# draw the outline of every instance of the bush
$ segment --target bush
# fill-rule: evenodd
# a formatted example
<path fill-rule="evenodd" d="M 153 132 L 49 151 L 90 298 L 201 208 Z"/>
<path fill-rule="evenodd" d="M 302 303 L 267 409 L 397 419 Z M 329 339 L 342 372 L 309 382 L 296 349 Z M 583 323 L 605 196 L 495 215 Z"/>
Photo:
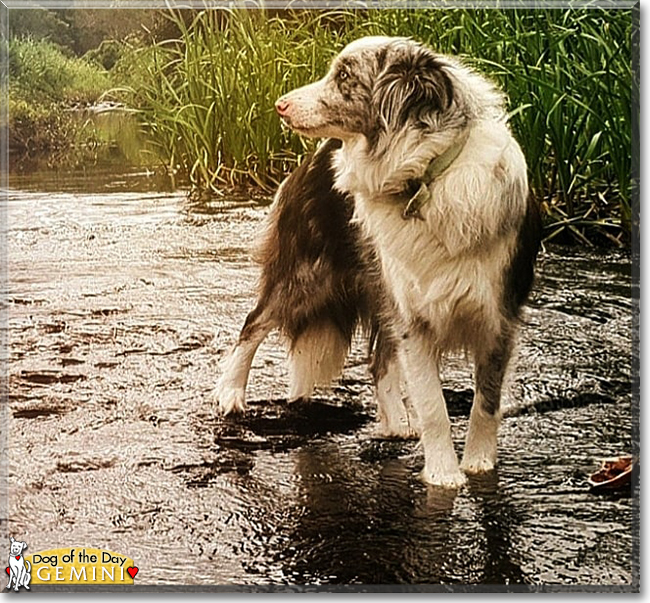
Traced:
<path fill-rule="evenodd" d="M 109 86 L 108 76 L 105 71 L 81 59 L 67 55 L 60 47 L 48 41 L 25 38 L 10 40 L 9 45 L 9 75 L 8 134 L 10 149 L 15 152 L 31 155 L 42 153 L 49 153 L 67 148 L 75 143 L 83 130 L 83 124 L 69 112 L 71 105 L 94 103 Z"/>
<path fill-rule="evenodd" d="M 43 103 L 93 103 L 109 86 L 109 80 L 106 72 L 85 60 L 66 55 L 61 47 L 49 41 L 26 38 L 10 40 L 8 56 L 10 83 L 10 93 L 18 94 L 26 100 Z"/>
<path fill-rule="evenodd" d="M 83 55 L 83 59 L 104 69 L 110 71 L 122 56 L 128 49 L 127 42 L 109 39 L 101 42 L 98 47 L 90 50 Z"/>
<path fill-rule="evenodd" d="M 9 129 L 9 146 L 12 151 L 31 156 L 46 153 L 51 154 L 67 148 L 76 137 L 78 128 L 76 122 L 60 111 L 58 105 L 44 105 L 29 103 L 22 99 L 14 100 L 10 98 L 9 107 L 10 124 Z"/>

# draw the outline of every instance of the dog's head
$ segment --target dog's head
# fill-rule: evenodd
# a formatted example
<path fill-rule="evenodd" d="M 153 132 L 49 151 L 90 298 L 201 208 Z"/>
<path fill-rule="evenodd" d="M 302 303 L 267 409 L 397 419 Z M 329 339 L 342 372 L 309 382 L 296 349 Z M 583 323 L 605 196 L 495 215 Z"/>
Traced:
<path fill-rule="evenodd" d="M 372 143 L 383 133 L 396 131 L 406 126 L 434 129 L 443 115 L 448 114 L 453 106 L 463 111 L 454 82 L 452 62 L 407 38 L 367 37 L 349 44 L 333 62 L 329 71 L 323 79 L 288 93 L 277 101 L 276 108 L 286 125 L 299 133 L 312 137 L 331 137 L 345 140 L 359 135 L 364 136 Z"/>
<path fill-rule="evenodd" d="M 27 542 L 17 541 L 12 537 L 10 537 L 11 542 L 10 549 L 10 555 L 20 555 L 25 548 L 27 548 Z"/>

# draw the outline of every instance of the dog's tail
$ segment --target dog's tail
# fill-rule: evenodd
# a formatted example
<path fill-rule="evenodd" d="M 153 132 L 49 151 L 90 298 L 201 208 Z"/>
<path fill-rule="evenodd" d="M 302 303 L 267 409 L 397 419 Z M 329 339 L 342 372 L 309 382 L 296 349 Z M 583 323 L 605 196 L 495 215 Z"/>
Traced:
<path fill-rule="evenodd" d="M 351 334 L 347 335 L 332 322 L 326 321 L 310 325 L 293 341 L 289 355 L 290 395 L 290 400 L 310 397 L 313 393 L 315 386 L 320 385 L 329 386 L 334 379 L 341 374 L 350 346 Z"/>

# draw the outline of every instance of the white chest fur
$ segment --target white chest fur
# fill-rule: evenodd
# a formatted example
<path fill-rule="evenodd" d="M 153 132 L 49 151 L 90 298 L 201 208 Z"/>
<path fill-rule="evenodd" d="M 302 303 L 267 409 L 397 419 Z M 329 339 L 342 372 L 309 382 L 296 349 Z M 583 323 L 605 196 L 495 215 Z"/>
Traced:
<path fill-rule="evenodd" d="M 426 167 L 426 154 L 421 151 L 413 154 L 421 164 L 419 168 L 408 162 L 401 179 L 399 158 L 405 155 L 404 148 L 399 148 L 383 161 L 389 164 L 377 167 L 364 153 L 362 144 L 344 146 L 336 159 L 337 186 L 355 194 L 355 216 L 377 249 L 387 287 L 398 307 L 406 328 L 413 322 L 425 321 L 439 347 L 446 349 L 465 347 L 471 342 L 479 344 L 475 331 L 480 330 L 488 339 L 500 332 L 503 276 L 515 246 L 518 227 L 525 212 L 527 186 L 525 162 L 521 151 L 504 123 L 492 122 L 475 125 L 464 150 L 446 172 L 430 185 L 431 199 L 420 209 L 424 220 L 402 218 L 403 200 L 381 192 L 395 186 L 386 182 L 406 179 Z"/>

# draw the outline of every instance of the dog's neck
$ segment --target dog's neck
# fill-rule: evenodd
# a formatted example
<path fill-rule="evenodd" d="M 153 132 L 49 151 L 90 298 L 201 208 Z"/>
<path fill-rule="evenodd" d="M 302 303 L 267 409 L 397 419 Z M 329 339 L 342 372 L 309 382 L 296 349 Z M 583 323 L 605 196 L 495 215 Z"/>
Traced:
<path fill-rule="evenodd" d="M 367 198 L 403 194 L 413 181 L 421 182 L 430 166 L 436 166 L 436 160 L 440 157 L 442 168 L 446 160 L 445 157 L 455 159 L 464 146 L 470 130 L 469 125 L 433 133 L 425 133 L 412 129 L 405 129 L 397 133 L 392 139 L 391 148 L 378 153 L 375 149 L 370 148 L 365 137 L 360 136 L 344 141 L 335 159 L 336 181 L 335 185 L 337 189 L 354 195 L 359 194 Z"/>

